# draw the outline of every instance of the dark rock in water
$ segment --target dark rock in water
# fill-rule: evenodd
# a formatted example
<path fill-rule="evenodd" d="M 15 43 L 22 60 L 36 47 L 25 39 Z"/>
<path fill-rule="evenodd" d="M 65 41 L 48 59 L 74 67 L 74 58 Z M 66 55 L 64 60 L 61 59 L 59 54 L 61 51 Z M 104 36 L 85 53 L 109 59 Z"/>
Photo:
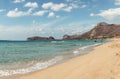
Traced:
<path fill-rule="evenodd" d="M 93 41 L 96 42 L 97 42 L 97 40 Z"/>
<path fill-rule="evenodd" d="M 34 37 L 30 37 L 26 39 L 29 41 L 34 41 L 47 40 L 55 40 L 55 38 L 51 36 L 49 37 L 42 37 L 36 36 Z"/>
<path fill-rule="evenodd" d="M 120 24 L 110 24 L 103 22 L 99 23 L 94 27 L 94 28 L 87 32 L 80 35 L 70 35 L 72 36 L 65 35 L 63 36 L 63 40 L 68 40 L 75 39 L 79 40 L 80 39 L 103 39 L 116 37 L 120 37 Z"/>

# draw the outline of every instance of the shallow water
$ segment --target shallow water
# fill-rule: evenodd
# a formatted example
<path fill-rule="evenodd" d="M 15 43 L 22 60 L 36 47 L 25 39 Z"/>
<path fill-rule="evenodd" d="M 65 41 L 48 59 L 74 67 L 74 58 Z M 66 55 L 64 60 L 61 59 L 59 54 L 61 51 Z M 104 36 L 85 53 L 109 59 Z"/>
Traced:
<path fill-rule="evenodd" d="M 32 42 L 26 41 L 1 41 L 0 44 L 0 76 L 5 76 L 17 74 L 22 74 L 30 72 L 35 71 L 42 69 L 47 68 L 47 67 L 62 61 L 65 59 L 70 59 L 68 58 L 76 56 L 78 55 L 86 53 L 84 52 L 90 50 L 86 49 L 96 45 L 106 42 L 106 40 L 103 40 L 101 43 L 101 40 L 94 42 L 94 40 L 71 40 L 69 41 L 36 41 Z"/>

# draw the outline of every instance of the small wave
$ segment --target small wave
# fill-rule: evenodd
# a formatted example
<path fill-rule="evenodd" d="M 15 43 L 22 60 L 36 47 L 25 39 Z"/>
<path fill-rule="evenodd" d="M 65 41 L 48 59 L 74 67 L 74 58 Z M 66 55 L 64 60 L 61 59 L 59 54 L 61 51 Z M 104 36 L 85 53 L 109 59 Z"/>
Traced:
<path fill-rule="evenodd" d="M 51 41 L 51 43 L 62 43 L 66 41 L 64 41 Z"/>
<path fill-rule="evenodd" d="M 76 50 L 74 51 L 73 52 L 74 56 L 75 55 L 79 54 L 79 52 L 80 51 Z"/>
<path fill-rule="evenodd" d="M 57 43 L 57 41 L 51 41 L 51 43 Z"/>
<path fill-rule="evenodd" d="M 89 47 L 93 47 L 101 44 L 102 43 L 99 43 L 91 45 L 81 47 L 78 49 L 74 51 L 73 52 L 74 55 L 77 55 L 81 53 L 80 51 L 82 51 L 88 49 Z"/>
<path fill-rule="evenodd" d="M 87 48 L 96 46 L 101 44 L 102 43 L 98 43 L 96 44 L 90 45 L 81 47 L 81 48 L 78 49 L 83 50 Z"/>
<path fill-rule="evenodd" d="M 11 70 L 0 70 L 0 76 L 9 76 L 19 74 L 23 74 L 35 71 L 39 70 L 44 69 L 54 64 L 55 64 L 63 59 L 63 57 L 61 56 L 57 56 L 52 59 L 44 62 L 37 63 L 34 65 L 30 67 L 21 69 Z"/>

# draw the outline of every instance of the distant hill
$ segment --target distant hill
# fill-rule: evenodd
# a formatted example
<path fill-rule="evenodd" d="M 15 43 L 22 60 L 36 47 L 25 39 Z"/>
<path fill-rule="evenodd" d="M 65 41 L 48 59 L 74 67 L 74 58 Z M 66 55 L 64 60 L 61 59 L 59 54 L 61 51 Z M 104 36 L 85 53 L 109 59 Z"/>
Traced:
<path fill-rule="evenodd" d="M 63 40 L 68 40 L 81 39 L 102 39 L 116 37 L 120 37 L 120 24 L 110 24 L 103 22 L 99 23 L 98 23 L 94 28 L 87 32 L 82 34 L 83 35 L 65 35 L 63 36 Z"/>
<path fill-rule="evenodd" d="M 88 39 L 103 39 L 116 37 L 120 37 L 120 24 L 109 24 L 105 22 L 101 22 L 97 24 L 94 28 L 87 32 L 80 35 L 64 35 L 62 39 L 58 39 L 61 40 L 73 40 Z M 51 37 L 45 37 L 33 36 L 35 37 L 30 37 L 26 39 L 29 41 L 33 41 L 48 40 L 59 40 L 54 38 L 55 37 L 49 36 Z"/>

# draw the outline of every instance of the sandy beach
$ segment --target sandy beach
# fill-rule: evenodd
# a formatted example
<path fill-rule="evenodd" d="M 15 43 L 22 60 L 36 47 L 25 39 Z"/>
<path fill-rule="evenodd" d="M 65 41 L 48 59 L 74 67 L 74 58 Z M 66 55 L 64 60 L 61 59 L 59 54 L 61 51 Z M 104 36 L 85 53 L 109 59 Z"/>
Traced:
<path fill-rule="evenodd" d="M 74 58 L 66 62 L 50 67 L 41 71 L 34 72 L 29 74 L 19 76 L 12 78 L 9 79 L 120 79 L 120 40 L 116 39 L 114 39 L 114 41 L 106 43 L 102 45 L 95 47 L 93 51 L 92 51 L 88 54 Z"/>

